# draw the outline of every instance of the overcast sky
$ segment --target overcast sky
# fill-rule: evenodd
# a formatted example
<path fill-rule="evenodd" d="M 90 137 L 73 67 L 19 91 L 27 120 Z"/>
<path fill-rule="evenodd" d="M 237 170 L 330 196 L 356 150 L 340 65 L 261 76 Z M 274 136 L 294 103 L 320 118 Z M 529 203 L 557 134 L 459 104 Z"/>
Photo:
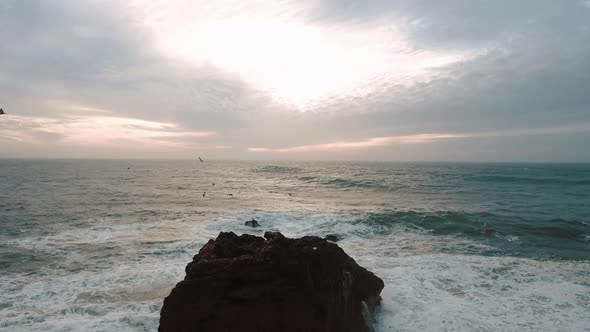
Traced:
<path fill-rule="evenodd" d="M 83 158 L 194 158 L 198 155 L 211 159 L 303 159 L 472 161 L 590 161 L 590 0 L 518 0 L 473 1 L 467 0 L 426 1 L 422 0 L 251 0 L 60 1 L 0 0 L 0 105 L 7 114 L 0 116 L 0 157 Z"/>

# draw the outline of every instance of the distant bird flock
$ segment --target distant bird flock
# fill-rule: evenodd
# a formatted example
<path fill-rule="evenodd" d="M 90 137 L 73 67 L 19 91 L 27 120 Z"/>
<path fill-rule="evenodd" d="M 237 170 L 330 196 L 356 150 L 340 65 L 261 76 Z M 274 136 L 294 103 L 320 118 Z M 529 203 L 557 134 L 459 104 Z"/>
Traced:
<path fill-rule="evenodd" d="M 203 163 L 205 161 L 200 156 L 196 157 L 198 158 L 199 162 Z M 231 198 L 234 198 L 234 194 L 232 193 L 227 193 L 226 195 Z M 207 191 L 204 191 L 202 195 L 203 198 L 205 198 L 207 193 Z M 295 196 L 291 193 L 286 193 L 290 196 L 288 197 L 292 197 Z M 211 185 L 214 186 L 215 186 L 215 182 L 211 182 Z M 236 194 L 237 195 L 238 195 L 242 192 L 241 191 Z"/>

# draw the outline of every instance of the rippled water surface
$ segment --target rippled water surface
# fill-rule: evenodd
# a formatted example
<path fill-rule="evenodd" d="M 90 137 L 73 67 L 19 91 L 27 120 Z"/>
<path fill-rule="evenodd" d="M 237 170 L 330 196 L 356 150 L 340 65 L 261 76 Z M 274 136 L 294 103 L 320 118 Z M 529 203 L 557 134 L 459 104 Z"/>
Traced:
<path fill-rule="evenodd" d="M 155 331 L 157 327 L 162 300 L 184 275 L 184 267 L 204 243 L 222 231 L 258 234 L 275 229 L 289 236 L 337 234 L 342 239 L 338 244 L 360 263 L 384 279 L 383 304 L 376 321 L 377 331 L 473 331 L 537 330 L 590 331 L 590 165 L 488 164 L 335 163 L 320 162 L 136 161 L 0 160 L 0 331 Z M 262 226 L 260 230 L 248 229 L 242 222 L 256 217 Z"/>

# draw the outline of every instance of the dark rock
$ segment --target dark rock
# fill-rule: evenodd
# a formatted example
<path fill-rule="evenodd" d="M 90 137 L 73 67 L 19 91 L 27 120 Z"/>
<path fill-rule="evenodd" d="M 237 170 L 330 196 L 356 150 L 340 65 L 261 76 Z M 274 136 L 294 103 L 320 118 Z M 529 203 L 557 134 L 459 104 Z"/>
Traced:
<path fill-rule="evenodd" d="M 498 232 L 494 229 L 490 228 L 485 228 L 480 232 L 485 236 L 492 236 L 496 234 Z"/>
<path fill-rule="evenodd" d="M 329 234 L 325 236 L 325 239 L 332 242 L 338 242 L 340 239 L 337 235 L 333 234 Z"/>
<path fill-rule="evenodd" d="M 185 279 L 178 283 L 164 302 L 161 312 L 159 331 L 283 331 L 287 332 L 304 331 L 364 332 L 371 331 L 372 316 L 381 299 L 379 295 L 384 286 L 383 281 L 372 273 L 361 267 L 338 246 L 318 237 L 308 236 L 298 239 L 290 239 L 277 232 L 266 232 L 263 238 L 255 236 L 221 232 L 216 240 L 210 240 L 199 252 L 187 266 Z"/>
<path fill-rule="evenodd" d="M 259 222 L 258 224 L 257 220 L 253 219 L 248 221 L 247 220 L 244 224 L 247 226 L 252 227 L 260 227 Z"/>
<path fill-rule="evenodd" d="M 284 235 L 283 235 L 279 232 L 268 231 L 263 234 L 264 238 L 268 240 L 280 240 L 285 239 Z"/>

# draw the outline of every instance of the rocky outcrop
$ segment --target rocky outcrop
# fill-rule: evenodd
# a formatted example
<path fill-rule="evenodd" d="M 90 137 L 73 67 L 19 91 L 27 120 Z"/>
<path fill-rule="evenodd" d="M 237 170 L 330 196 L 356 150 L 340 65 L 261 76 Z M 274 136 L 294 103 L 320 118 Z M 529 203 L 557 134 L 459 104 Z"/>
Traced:
<path fill-rule="evenodd" d="M 338 246 L 318 237 L 308 236 L 298 239 L 290 239 L 277 232 L 266 232 L 264 238 L 255 236 L 221 232 L 215 240 L 210 240 L 199 252 L 187 266 L 185 279 L 177 284 L 169 296 L 165 298 L 160 318 L 159 332 L 178 331 L 286 331 L 332 331 L 344 332 L 371 331 L 372 316 L 381 299 L 379 294 L 384 286 L 383 281 L 372 273 L 361 267 Z"/>
<path fill-rule="evenodd" d="M 329 234 L 325 236 L 325 239 L 332 242 L 338 242 L 340 239 L 337 235 L 333 234 Z"/>
<path fill-rule="evenodd" d="M 243 224 L 250 227 L 260 227 L 260 225 L 257 220 L 253 219 L 248 221 L 247 221 Z"/>

